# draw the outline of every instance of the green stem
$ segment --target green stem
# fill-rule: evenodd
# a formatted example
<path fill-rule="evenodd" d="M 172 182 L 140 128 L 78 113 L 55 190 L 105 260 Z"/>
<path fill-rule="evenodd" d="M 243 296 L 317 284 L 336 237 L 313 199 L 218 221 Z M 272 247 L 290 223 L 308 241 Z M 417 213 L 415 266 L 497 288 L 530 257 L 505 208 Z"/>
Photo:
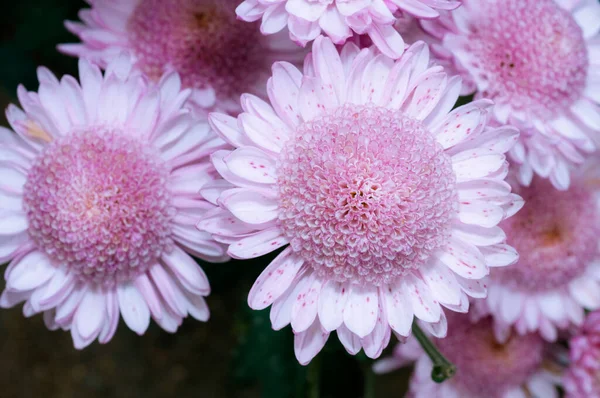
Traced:
<path fill-rule="evenodd" d="M 312 360 L 308 367 L 307 379 L 309 391 L 308 392 L 308 398 L 320 398 L 320 372 L 321 368 L 320 363 L 320 359 L 318 356 Z"/>
<path fill-rule="evenodd" d="M 453 377 L 456 372 L 456 367 L 451 362 L 447 360 L 415 322 L 413 322 L 412 329 L 414 335 L 433 363 L 432 373 L 431 374 L 432 380 L 438 383 L 444 382 L 444 381 Z"/>
<path fill-rule="evenodd" d="M 364 394 L 363 398 L 375 398 L 375 376 L 370 366 L 365 366 L 363 371 L 364 375 Z"/>

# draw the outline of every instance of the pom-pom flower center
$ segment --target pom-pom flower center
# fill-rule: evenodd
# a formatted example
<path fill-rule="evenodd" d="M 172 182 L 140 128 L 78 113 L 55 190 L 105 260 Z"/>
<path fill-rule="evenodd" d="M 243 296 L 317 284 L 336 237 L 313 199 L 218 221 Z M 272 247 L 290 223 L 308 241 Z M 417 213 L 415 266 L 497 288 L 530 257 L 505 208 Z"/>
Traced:
<path fill-rule="evenodd" d="M 451 220 L 456 211 L 455 179 L 450 159 L 431 133 L 419 122 L 394 111 L 372 106 L 346 105 L 330 114 L 302 124 L 284 147 L 278 167 L 278 177 L 280 214 L 279 221 L 292 246 L 318 273 L 336 280 L 379 285 L 390 283 L 394 278 L 420 266 L 438 249 L 448 241 Z"/>
<path fill-rule="evenodd" d="M 29 234 L 39 249 L 45 252 L 57 265 L 64 264 L 82 281 L 96 283 L 109 287 L 118 282 L 129 280 L 144 272 L 166 251 L 170 250 L 173 244 L 171 237 L 171 220 L 175 212 L 171 204 L 171 195 L 167 188 L 168 170 L 155 151 L 118 131 L 97 128 L 68 135 L 49 144 L 38 156 L 29 172 L 24 189 L 24 205 L 29 224 Z"/>
<path fill-rule="evenodd" d="M 563 9 L 553 0 L 545 0 L 530 2 L 519 0 L 487 1 L 479 19 L 472 22 L 472 33 L 468 40 L 474 57 L 471 61 L 487 84 L 481 95 L 493 99 L 499 96 L 510 99 L 510 104 L 516 109 L 527 111 L 538 117 L 553 117 L 556 112 L 570 106 L 582 93 L 585 87 L 589 60 L 585 41 L 582 30 L 569 12 Z"/>
<path fill-rule="evenodd" d="M 532 334 L 521 336 L 514 334 L 504 343 L 499 343 L 493 335 L 492 318 L 485 318 L 474 325 L 467 321 L 459 322 L 453 322 L 451 331 L 446 338 L 435 340 L 440 351 L 459 369 L 456 376 L 452 381 L 464 393 L 460 396 L 502 397 L 508 386 L 517 386 L 522 384 L 534 373 L 538 370 L 543 360 L 544 344 L 540 335 Z M 464 345 L 465 340 L 470 343 Z"/>
<path fill-rule="evenodd" d="M 235 10 L 236 1 L 226 0 L 174 0 L 170 1 L 158 0 L 142 0 L 134 11 L 128 23 L 128 28 L 138 64 L 147 75 L 157 78 L 162 75 L 166 65 L 174 68 L 181 74 L 183 86 L 201 89 L 211 85 L 221 96 L 239 95 L 240 87 L 252 87 L 255 70 L 263 67 L 263 52 L 260 48 L 259 33 L 255 25 L 236 21 Z"/>
<path fill-rule="evenodd" d="M 556 191 L 549 182 L 536 178 L 530 188 L 520 188 L 519 193 L 526 201 L 525 207 L 514 217 L 503 222 L 503 226 L 508 236 L 508 242 L 518 250 L 520 258 L 516 265 L 506 269 L 497 269 L 494 276 L 508 283 L 534 291 L 550 289 L 565 285 L 582 274 L 598 254 L 597 240 L 600 228 L 596 223 L 598 210 L 594 193 L 580 181 L 574 183 L 568 192 Z"/>

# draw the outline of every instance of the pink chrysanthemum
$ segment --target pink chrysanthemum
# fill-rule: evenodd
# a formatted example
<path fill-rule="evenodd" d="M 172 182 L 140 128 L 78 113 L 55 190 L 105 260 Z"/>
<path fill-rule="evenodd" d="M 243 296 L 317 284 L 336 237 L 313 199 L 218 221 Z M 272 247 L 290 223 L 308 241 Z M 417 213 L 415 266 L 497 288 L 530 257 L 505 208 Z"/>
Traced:
<path fill-rule="evenodd" d="M 0 307 L 11 307 L 24 301 L 24 316 L 43 313 L 47 326 L 71 331 L 75 347 L 84 348 L 97 338 L 102 343 L 108 342 L 114 334 L 121 314 L 129 328 L 139 334 L 144 334 L 151 317 L 165 330 L 174 333 L 187 314 L 204 322 L 210 316 L 204 298 L 210 290 L 206 275 L 186 251 L 209 261 L 226 261 L 225 247 L 213 241 L 209 234 L 198 231 L 194 225 L 202 214 L 214 207 L 197 193 L 203 183 L 214 179 L 215 171 L 207 156 L 226 145 L 211 130 L 206 120 L 197 120 L 184 106 L 191 90 L 180 90 L 181 81 L 175 73 L 166 74 L 157 85 L 131 69 L 132 63 L 126 55 L 110 63 L 104 77 L 98 68 L 85 61 L 79 63 L 81 85 L 70 75 L 59 80 L 45 68 L 38 69 L 39 93 L 27 92 L 21 85 L 17 93 L 24 112 L 13 104 L 7 108 L 7 117 L 16 134 L 5 128 L 0 135 L 0 263 L 12 260 L 5 273 L 6 289 L 0 298 Z"/>
<path fill-rule="evenodd" d="M 494 314 L 499 339 L 506 335 L 512 324 L 522 334 L 539 330 L 543 337 L 553 342 L 557 336 L 557 329 L 566 328 L 572 323 L 578 325 L 584 320 L 584 309 L 600 309 L 600 254 L 598 244 L 600 232 L 600 213 L 598 198 L 598 176 L 597 163 L 593 162 L 579 174 L 575 175 L 569 191 L 558 191 L 546 180 L 536 177 L 530 187 L 515 187 L 515 192 L 522 196 L 526 203 L 525 207 L 514 217 L 500 224 L 508 235 L 508 243 L 514 246 L 520 254 L 519 262 L 510 268 L 494 270 L 488 280 L 489 295 L 485 301 L 478 301 L 478 311 Z"/>
<path fill-rule="evenodd" d="M 509 123 L 521 128 L 521 138 L 509 154 L 518 167 L 518 179 L 521 184 L 530 185 L 534 173 L 549 179 L 557 189 L 565 190 L 569 186 L 571 169 L 584 161 L 585 155 L 594 150 L 600 129 L 600 5 L 597 0 L 466 0 L 461 7 L 451 14 L 447 14 L 435 21 L 422 21 L 422 26 L 443 44 L 432 49 L 439 58 L 455 65 L 455 70 L 476 93 L 476 97 L 490 98 L 496 103 L 494 115 L 501 124 Z"/>
<path fill-rule="evenodd" d="M 228 112 L 239 112 L 239 96 L 246 91 L 266 97 L 264 89 L 273 61 L 282 60 L 300 64 L 306 53 L 288 40 L 285 34 L 266 37 L 260 34 L 256 26 L 237 21 L 235 11 L 238 0 L 89 0 L 92 8 L 82 10 L 79 17 L 84 23 L 66 22 L 67 28 L 82 39 L 82 44 L 65 44 L 58 46 L 62 52 L 89 59 L 103 67 L 121 52 L 126 51 L 133 55 L 138 68 L 151 78 L 157 80 L 167 71 L 174 70 L 180 74 L 184 88 L 194 88 L 191 101 L 201 109 L 217 109 Z"/>
<path fill-rule="evenodd" d="M 569 343 L 570 353 L 570 364 L 563 381 L 567 398 L 600 398 L 600 312 L 596 311 L 588 315 L 584 324 L 576 336 L 572 338 Z"/>
<path fill-rule="evenodd" d="M 430 19 L 439 17 L 439 10 L 452 10 L 460 6 L 461 0 L 245 0 L 236 10 L 239 17 L 245 21 L 252 22 L 262 18 L 261 31 L 264 35 L 281 31 L 285 26 L 289 28 L 290 38 L 303 46 L 314 39 L 323 32 L 336 44 L 344 44 L 354 33 L 368 35 L 381 52 L 394 59 L 399 58 L 406 47 L 401 35 L 393 27 L 398 15 L 406 13 L 419 18 Z"/>
<path fill-rule="evenodd" d="M 473 325 L 467 315 L 454 315 L 448 319 L 449 331 L 447 338 L 434 340 L 435 345 L 446 358 L 456 366 L 456 375 L 451 379 L 438 384 L 431 379 L 432 362 L 415 340 L 411 339 L 405 344 L 397 346 L 392 357 L 380 360 L 374 365 L 374 370 L 379 373 L 385 373 L 415 362 L 415 369 L 411 379 L 409 396 L 415 398 L 559 398 L 556 385 L 560 384 L 560 376 L 549 370 L 553 366 L 544 353 L 550 348 L 538 334 L 530 334 L 523 336 L 515 336 L 503 343 L 499 343 L 494 336 L 491 318 L 484 318 Z"/>
<path fill-rule="evenodd" d="M 296 335 L 296 355 L 304 365 L 322 348 L 330 333 L 335 330 L 348 351 L 354 354 L 363 347 L 368 356 L 377 357 L 389 341 L 390 327 L 401 336 L 408 336 L 414 316 L 432 325 L 437 335 L 445 335 L 445 316 L 439 304 L 456 311 L 467 311 L 467 295 L 485 297 L 485 288 L 477 281 L 488 274 L 488 267 L 508 265 L 517 259 L 517 253 L 504 243 L 505 234 L 495 225 L 521 207 L 521 200 L 503 180 L 508 170 L 504 154 L 516 141 L 518 132 L 510 127 L 491 129 L 486 126 L 491 103 L 482 99 L 450 112 L 458 97 L 460 78 L 448 78 L 441 67 L 430 67 L 427 47 L 422 43 L 415 44 L 396 62 L 370 48 L 361 50 L 347 42 L 340 55 L 329 38 L 318 37 L 302 72 L 286 62 L 275 63 L 268 85 L 270 105 L 252 96 L 242 96 L 244 111 L 237 119 L 221 114 L 211 114 L 210 121 L 217 132 L 238 149 L 218 151 L 211 158 L 224 180 L 206 184 L 202 193 L 222 207 L 207 215 L 199 227 L 212 233 L 217 240 L 230 244 L 228 253 L 237 258 L 255 258 L 289 244 L 256 281 L 249 295 L 249 306 L 258 310 L 272 305 L 271 318 L 274 329 L 280 329 L 290 323 Z"/>

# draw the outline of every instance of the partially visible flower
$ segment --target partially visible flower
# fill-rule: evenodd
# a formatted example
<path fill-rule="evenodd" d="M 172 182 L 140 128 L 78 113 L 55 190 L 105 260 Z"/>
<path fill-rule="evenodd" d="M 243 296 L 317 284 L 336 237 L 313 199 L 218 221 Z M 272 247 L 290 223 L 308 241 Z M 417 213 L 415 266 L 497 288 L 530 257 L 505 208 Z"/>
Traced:
<path fill-rule="evenodd" d="M 104 68 L 112 59 L 123 51 L 127 51 L 134 56 L 136 66 L 152 79 L 157 80 L 167 71 L 174 70 L 181 76 L 183 88 L 194 88 L 191 100 L 200 109 L 218 110 L 239 113 L 239 96 L 246 91 L 266 98 L 265 85 L 272 63 L 279 59 L 300 64 L 307 53 L 290 41 L 285 34 L 266 37 L 260 34 L 254 23 L 250 25 L 236 20 L 235 9 L 238 0 L 90 0 L 91 8 L 82 10 L 79 15 L 82 22 L 66 22 L 67 29 L 81 38 L 82 44 L 60 44 L 59 49 L 65 53 L 89 59 Z"/>
<path fill-rule="evenodd" d="M 569 343 L 570 353 L 570 364 L 563 381 L 567 398 L 600 398 L 600 311 L 595 311 L 588 315 L 584 324 L 578 332 L 576 336 L 572 337 Z"/>
<path fill-rule="evenodd" d="M 339 53 L 329 38 L 318 37 L 302 72 L 286 62 L 275 63 L 268 85 L 270 104 L 248 95 L 241 99 L 245 111 L 237 119 L 221 114 L 211 114 L 210 121 L 217 132 L 238 149 L 218 151 L 211 157 L 223 180 L 205 185 L 203 194 L 222 207 L 198 224 L 218 240 L 230 244 L 228 253 L 236 258 L 253 258 L 287 246 L 257 279 L 249 295 L 249 305 L 256 310 L 271 306 L 272 327 L 279 330 L 290 323 L 296 335 L 296 356 L 304 365 L 318 353 L 333 330 L 350 353 L 355 354 L 363 347 L 368 356 L 377 357 L 388 343 L 392 330 L 400 336 L 408 336 L 414 316 L 443 336 L 447 330 L 443 306 L 455 311 L 468 311 L 468 296 L 485 297 L 486 289 L 479 281 L 494 267 L 509 265 L 518 259 L 515 251 L 504 243 L 505 235 L 496 225 L 521 207 L 521 198 L 510 193 L 510 186 L 503 181 L 509 168 L 503 154 L 516 142 L 518 131 L 509 127 L 491 128 L 486 124 L 492 103 L 483 99 L 451 111 L 460 90 L 460 79 L 447 76 L 440 66 L 430 67 L 427 47 L 422 42 L 411 46 L 397 62 L 371 48 L 360 49 L 348 42 Z"/>
<path fill-rule="evenodd" d="M 513 124 L 521 130 L 520 142 L 509 152 L 518 169 L 518 181 L 525 186 L 531 183 L 534 173 L 550 180 L 557 189 L 566 190 L 570 182 L 570 174 L 575 166 L 582 163 L 587 155 L 595 149 L 600 133 L 600 15 L 600 3 L 595 0 L 467 0 L 454 13 L 446 13 L 434 21 L 422 21 L 421 25 L 440 45 L 434 45 L 432 51 L 448 65 L 454 64 L 455 70 L 476 93 L 476 97 L 490 98 L 496 103 L 494 114 L 498 122 Z"/>
<path fill-rule="evenodd" d="M 494 314 L 499 339 L 508 332 L 513 324 L 520 334 L 538 331 L 549 341 L 557 338 L 557 328 L 563 329 L 572 324 L 580 325 L 584 318 L 584 309 L 600 309 L 600 255 L 598 241 L 600 235 L 599 178 L 597 162 L 591 162 L 579 173 L 575 175 L 568 191 L 558 191 L 546 180 L 536 177 L 530 187 L 520 187 L 515 183 L 515 191 L 524 198 L 526 205 L 518 214 L 500 224 L 508 236 L 507 242 L 516 248 L 520 255 L 519 261 L 509 268 L 493 270 L 487 282 L 489 293 L 487 299 L 476 303 L 478 312 Z"/>
<path fill-rule="evenodd" d="M 5 273 L 6 287 L 0 298 L 0 307 L 12 307 L 24 301 L 23 313 L 28 317 L 41 312 L 48 328 L 70 330 L 76 348 L 83 348 L 95 340 L 106 343 L 114 336 L 121 315 L 129 328 L 141 335 L 147 330 L 151 316 L 165 331 L 174 332 L 188 314 L 201 321 L 208 320 L 209 312 L 204 298 L 211 291 L 206 275 L 187 252 L 209 261 L 226 261 L 225 248 L 212 240 L 209 234 L 197 231 L 194 225 L 206 211 L 214 208 L 197 193 L 203 183 L 213 180 L 215 172 L 208 158 L 209 153 L 226 145 L 214 135 L 206 121 L 194 118 L 184 106 L 191 90 L 180 90 L 180 78 L 174 73 L 165 74 L 156 86 L 132 68 L 131 60 L 123 54 L 110 64 L 104 76 L 97 67 L 84 60 L 79 61 L 80 83 L 69 75 L 59 80 L 46 68 L 38 68 L 39 92 L 28 92 L 20 85 L 18 95 L 23 110 L 13 105 L 8 106 L 6 116 L 16 134 L 4 128 L 0 133 L 0 262 L 11 261 Z"/>
<path fill-rule="evenodd" d="M 419 18 L 430 19 L 439 17 L 439 10 L 452 10 L 458 8 L 462 0 L 245 0 L 236 10 L 239 17 L 248 22 L 256 21 L 262 17 L 261 32 L 266 35 L 281 31 L 287 25 L 292 40 L 303 46 L 314 39 L 323 32 L 336 44 L 343 44 L 356 33 L 368 35 L 382 53 L 394 59 L 400 58 L 406 46 L 401 35 L 394 29 L 394 23 L 399 15 L 406 13 Z"/>
<path fill-rule="evenodd" d="M 557 387 L 560 382 L 560 377 L 555 371 L 553 362 L 544 355 L 550 348 L 538 334 L 516 335 L 503 343 L 498 342 L 494 336 L 491 318 L 484 318 L 475 323 L 471 323 L 468 315 L 456 314 L 448 317 L 449 334 L 444 339 L 434 339 L 434 343 L 442 354 L 456 367 L 456 373 L 454 377 L 441 383 L 434 382 L 431 377 L 432 362 L 413 337 L 406 344 L 397 346 L 392 357 L 377 361 L 373 369 L 379 373 L 385 373 L 415 362 L 415 368 L 409 386 L 409 397 L 417 398 L 559 398 Z"/>

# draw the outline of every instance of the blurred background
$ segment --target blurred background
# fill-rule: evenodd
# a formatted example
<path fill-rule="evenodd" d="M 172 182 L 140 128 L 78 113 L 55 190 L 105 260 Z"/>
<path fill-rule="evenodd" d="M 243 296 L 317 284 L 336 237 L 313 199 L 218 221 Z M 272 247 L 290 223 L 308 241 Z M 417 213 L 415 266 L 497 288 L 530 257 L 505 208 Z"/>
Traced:
<path fill-rule="evenodd" d="M 150 398 L 170 396 L 211 398 L 216 397 L 278 398 L 293 397 L 326 398 L 334 397 L 357 398 L 404 397 L 409 369 L 382 376 L 373 375 L 370 369 L 373 361 L 360 354 L 354 357 L 347 354 L 335 335 L 331 336 L 325 348 L 308 367 L 299 366 L 294 356 L 292 331 L 289 327 L 277 332 L 271 330 L 268 311 L 250 311 L 245 300 L 254 280 L 274 256 L 257 260 L 219 264 L 201 264 L 211 280 L 212 293 L 207 300 L 211 310 L 211 320 L 206 324 L 187 318 L 176 335 L 168 334 L 153 324 L 144 336 L 139 337 L 121 324 L 114 339 L 107 345 L 93 344 L 82 352 L 73 348 L 70 334 L 62 331 L 51 332 L 46 329 L 41 316 L 25 319 L 20 307 L 9 310 L 0 310 L 0 398 L 22 397 L 69 398 L 145 397 Z M 65 74 L 77 75 L 77 60 L 57 53 L 56 44 L 76 41 L 62 26 L 65 19 L 77 20 L 77 11 L 87 4 L 82 0 L 23 0 L 3 3 L 0 8 L 0 104 L 3 110 L 10 102 L 16 103 L 16 90 L 18 83 L 30 90 L 37 90 L 36 66 L 48 66 L 59 77 Z M 392 342 L 384 354 L 388 354 L 396 340 L 392 336 Z M 1 124 L 8 126 L 2 112 Z"/>

